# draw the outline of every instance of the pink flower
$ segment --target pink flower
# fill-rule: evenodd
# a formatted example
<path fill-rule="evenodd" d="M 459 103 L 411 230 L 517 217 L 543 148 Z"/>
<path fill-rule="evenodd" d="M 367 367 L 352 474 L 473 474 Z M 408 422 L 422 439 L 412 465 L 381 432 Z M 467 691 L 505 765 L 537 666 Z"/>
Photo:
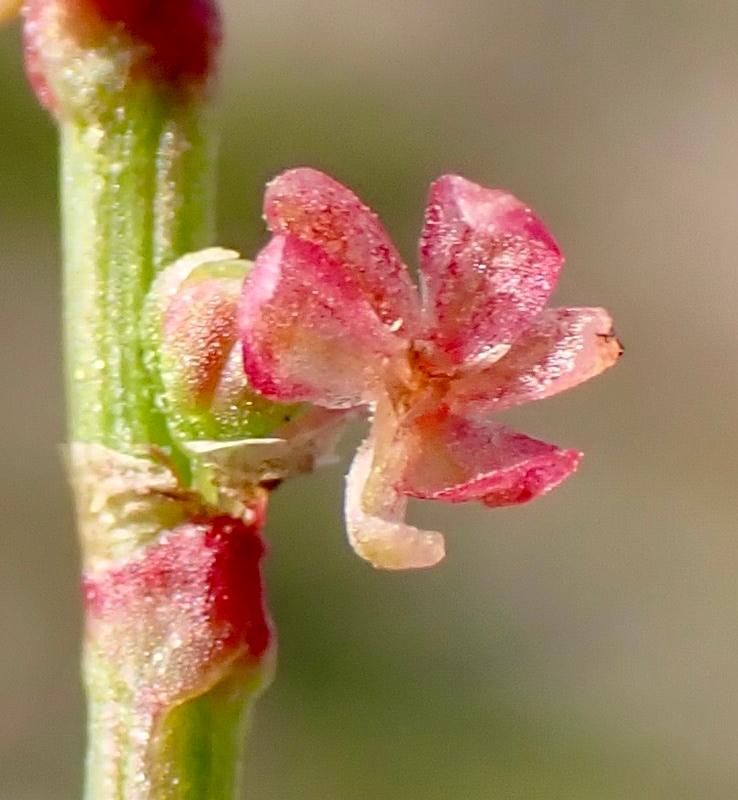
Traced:
<path fill-rule="evenodd" d="M 237 315 L 246 373 L 254 389 L 279 402 L 307 401 L 334 409 L 365 405 L 372 410 L 371 432 L 355 457 L 347 479 L 346 516 L 349 540 L 356 552 L 376 566 L 395 569 L 432 566 L 444 556 L 443 535 L 405 524 L 407 497 L 463 502 L 476 499 L 490 508 L 524 502 L 551 490 L 575 470 L 582 454 L 527 437 L 485 417 L 490 413 L 548 396 L 581 383 L 614 364 L 621 352 L 607 312 L 599 308 L 544 308 L 563 264 L 559 248 L 529 207 L 504 191 L 487 189 L 454 175 L 441 176 L 431 187 L 420 245 L 421 293 L 416 290 L 408 270 L 374 213 L 343 185 L 312 169 L 298 169 L 282 174 L 269 185 L 265 199 L 265 218 L 274 237 L 258 256 L 244 288 Z"/>

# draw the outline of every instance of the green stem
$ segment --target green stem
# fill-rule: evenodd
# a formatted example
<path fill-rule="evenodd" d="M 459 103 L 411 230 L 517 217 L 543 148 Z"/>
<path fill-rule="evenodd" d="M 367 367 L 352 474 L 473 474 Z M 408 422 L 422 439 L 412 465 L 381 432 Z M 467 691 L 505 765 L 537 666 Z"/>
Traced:
<path fill-rule="evenodd" d="M 199 103 L 163 99 L 162 93 L 144 86 L 130 92 L 126 101 L 93 119 L 65 119 L 60 122 L 64 271 L 64 320 L 70 441 L 104 448 L 115 453 L 146 457 L 155 450 L 165 452 L 185 477 L 189 466 L 170 437 L 162 414 L 154 402 L 155 387 L 145 367 L 140 332 L 142 304 L 154 276 L 181 254 L 207 245 L 212 238 L 212 148 Z M 232 800 L 236 793 L 247 701 L 254 695 L 253 676 L 230 675 L 204 694 L 171 708 L 160 719 L 143 708 L 123 667 L 96 645 L 94 629 L 88 625 L 85 659 L 85 676 L 89 706 L 86 800 Z M 136 523 L 149 536 L 171 526 L 171 509 L 163 501 L 150 503 Z M 144 674 L 143 664 L 155 656 L 134 639 L 129 673 Z M 123 549 L 135 558 L 146 542 L 133 531 Z M 84 550 L 86 535 L 84 519 L 92 510 L 79 507 Z M 114 528 L 128 536 L 124 514 Z M 84 562 L 89 573 L 91 550 L 88 543 Z M 121 543 L 111 541 L 115 557 L 119 559 Z M 75 482 L 91 479 L 76 473 Z"/>
<path fill-rule="evenodd" d="M 168 800 L 230 800 L 242 796 L 243 772 L 243 746 L 246 736 L 250 715 L 261 688 L 237 672 L 202 696 L 173 710 L 165 722 L 162 732 L 162 749 L 171 755 L 166 768 L 159 773 L 157 783 L 162 796 Z"/>
<path fill-rule="evenodd" d="M 243 773 L 243 748 L 250 715 L 260 689 L 258 676 L 237 670 L 209 691 L 170 710 L 165 719 L 159 719 L 137 707 L 129 687 L 116 674 L 116 665 L 112 665 L 89 645 L 85 661 L 89 706 L 86 800 L 233 800 L 241 795 Z"/>
<path fill-rule="evenodd" d="M 168 105 L 153 91 L 140 90 L 135 98 L 94 123 L 68 119 L 61 123 L 62 204 L 65 275 L 64 317 L 70 436 L 72 441 L 95 442 L 125 453 L 150 445 L 164 447 L 172 445 L 161 417 L 152 400 L 152 385 L 144 366 L 139 330 L 143 300 L 156 273 L 183 253 L 203 247 L 212 239 L 211 148 L 201 113 L 187 105 Z"/>

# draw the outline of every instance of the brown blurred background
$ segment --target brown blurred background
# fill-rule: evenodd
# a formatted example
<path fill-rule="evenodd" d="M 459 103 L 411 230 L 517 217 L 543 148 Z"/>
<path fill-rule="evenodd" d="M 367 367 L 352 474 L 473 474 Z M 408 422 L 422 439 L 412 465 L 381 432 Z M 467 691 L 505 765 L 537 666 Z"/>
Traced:
<path fill-rule="evenodd" d="M 349 184 L 377 209 L 411 263 L 428 182 L 447 170 L 513 191 L 535 207 L 551 227 L 569 260 L 554 302 L 609 307 L 628 350 L 620 367 L 588 386 L 513 415 L 529 433 L 586 451 L 580 474 L 550 496 L 523 507 L 493 512 L 477 507 L 414 506 L 414 521 L 448 531 L 448 558 L 434 571 L 402 575 L 374 572 L 350 553 L 341 534 L 341 468 L 295 482 L 275 496 L 270 525 L 269 593 L 281 635 L 280 674 L 258 711 L 249 767 L 252 797 L 267 800 L 731 800 L 738 798 L 738 490 L 738 367 L 738 4 L 732 2 L 539 0 L 229 0 L 225 5 L 228 38 L 220 114 L 222 124 L 220 242 L 252 254 L 265 238 L 258 210 L 264 181 L 287 166 L 313 164 Z M 84 709 L 76 670 L 80 624 L 76 548 L 58 446 L 62 439 L 54 131 L 23 84 L 17 28 L 0 33 L 0 376 L 0 501 L 4 522 L 0 543 L 0 800 L 58 800 L 80 796 Z"/>

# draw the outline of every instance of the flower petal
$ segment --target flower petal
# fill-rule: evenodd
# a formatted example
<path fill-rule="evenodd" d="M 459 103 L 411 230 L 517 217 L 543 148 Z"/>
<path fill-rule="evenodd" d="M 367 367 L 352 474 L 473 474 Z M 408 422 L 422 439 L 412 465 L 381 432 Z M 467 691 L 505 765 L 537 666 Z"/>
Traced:
<path fill-rule="evenodd" d="M 420 268 L 423 280 L 432 339 L 456 364 L 484 355 L 493 346 L 513 342 L 524 328 L 544 307 L 556 283 L 563 261 L 559 249 L 543 224 L 527 206 L 505 191 L 487 189 L 455 175 L 446 175 L 431 185 L 420 248 Z"/>
<path fill-rule="evenodd" d="M 506 354 L 495 363 L 484 369 L 463 371 L 451 386 L 451 403 L 457 409 L 466 413 L 485 413 L 511 407 L 533 400 L 541 399 L 573 387 L 594 377 L 616 363 L 622 353 L 622 347 L 614 334 L 610 315 L 602 308 L 561 308 L 544 310 L 521 335 Z"/>
<path fill-rule="evenodd" d="M 245 283 L 238 310 L 238 329 L 243 348 L 244 368 L 252 387 L 269 398 L 284 401 L 305 400 L 333 408 L 347 407 L 369 402 L 368 392 L 376 384 L 385 359 L 406 345 L 402 339 L 388 330 L 379 320 L 352 276 L 316 245 L 289 236 L 276 236 L 259 254 Z"/>
<path fill-rule="evenodd" d="M 581 456 L 577 451 L 565 450 L 532 438 L 494 422 L 479 423 L 452 414 L 442 419 L 424 420 L 422 429 L 416 426 L 414 436 L 416 446 L 412 448 L 412 458 L 408 463 L 400 490 L 411 497 L 457 502 L 477 500 L 491 508 L 522 503 L 550 491 L 576 470 Z"/>
<path fill-rule="evenodd" d="M 377 463 L 377 453 L 373 435 L 359 447 L 347 477 L 345 507 L 347 531 L 350 544 L 356 553 L 376 567 L 395 570 L 430 567 L 442 560 L 445 554 L 444 538 L 439 532 L 422 530 L 404 523 L 407 503 L 407 498 L 398 491 L 393 475 L 405 460 L 400 443 L 395 443 L 394 453 L 383 453 L 382 463 Z M 391 455 L 400 462 L 393 463 Z"/>
<path fill-rule="evenodd" d="M 417 328 L 419 316 L 419 297 L 410 275 L 394 245 L 375 214 L 349 189 L 323 173 L 309 168 L 299 168 L 284 173 L 268 184 L 264 204 L 265 220 L 273 233 L 286 233 L 319 246 L 333 259 L 348 268 L 382 321 L 394 330 L 399 330 L 406 335 L 412 335 Z"/>

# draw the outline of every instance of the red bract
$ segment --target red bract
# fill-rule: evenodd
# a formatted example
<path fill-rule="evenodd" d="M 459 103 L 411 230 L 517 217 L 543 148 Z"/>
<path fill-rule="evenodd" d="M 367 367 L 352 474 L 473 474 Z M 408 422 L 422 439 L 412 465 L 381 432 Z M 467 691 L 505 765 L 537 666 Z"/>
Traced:
<path fill-rule="evenodd" d="M 267 652 L 272 636 L 264 605 L 260 565 L 264 549 L 260 533 L 264 510 L 256 507 L 255 519 L 250 523 L 224 516 L 187 522 L 161 534 L 159 540 L 122 565 L 85 575 L 84 589 L 90 641 L 116 665 L 119 678 L 135 693 L 138 706 L 154 717 L 176 703 L 206 691 L 233 666 L 256 670 Z"/>
<path fill-rule="evenodd" d="M 542 223 L 528 207 L 505 191 L 487 189 L 452 174 L 438 179 L 431 187 L 420 248 L 422 298 L 378 218 L 347 188 L 313 169 L 297 169 L 279 176 L 267 189 L 264 214 L 274 236 L 257 258 L 242 295 L 238 314 L 245 368 L 252 386 L 273 400 L 306 401 L 333 408 L 366 405 L 373 410 L 371 433 L 355 458 L 347 482 L 346 513 L 349 538 L 356 552 L 376 566 L 395 569 L 431 566 L 444 556 L 442 534 L 420 530 L 403 522 L 408 496 L 457 502 L 477 500 L 492 508 L 527 501 L 552 489 L 576 469 L 581 453 L 535 440 L 484 417 L 491 412 L 548 396 L 587 380 L 615 363 L 621 352 L 607 312 L 599 308 L 544 309 L 563 265 L 560 250 Z"/>

